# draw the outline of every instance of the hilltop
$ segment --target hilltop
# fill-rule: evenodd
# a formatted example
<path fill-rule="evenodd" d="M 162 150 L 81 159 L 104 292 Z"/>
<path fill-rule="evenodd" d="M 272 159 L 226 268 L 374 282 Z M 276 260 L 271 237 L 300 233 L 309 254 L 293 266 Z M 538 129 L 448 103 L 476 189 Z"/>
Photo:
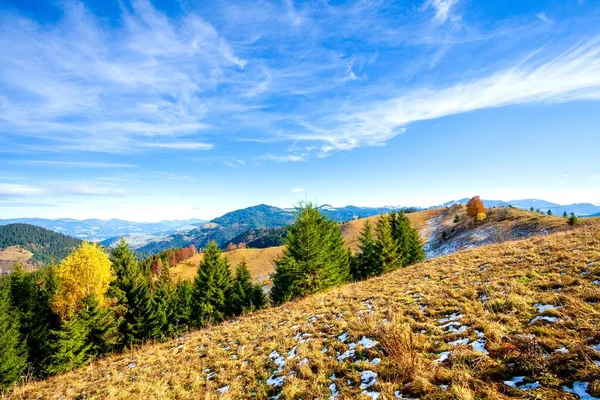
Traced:
<path fill-rule="evenodd" d="M 75 371 L 40 382 L 33 382 L 14 390 L 13 398 L 77 398 L 216 398 L 233 399 L 278 397 L 282 399 L 328 397 L 335 393 L 341 398 L 389 398 L 462 399 L 549 398 L 576 399 L 575 393 L 600 396 L 600 310 L 600 227 L 597 220 L 566 231 L 471 249 L 440 257 L 369 280 L 337 288 L 274 308 L 247 315 L 167 342 L 142 346 L 127 354 L 112 356 Z"/>
<path fill-rule="evenodd" d="M 11 224 L 0 226 L 0 272 L 9 272 L 13 264 L 17 262 L 24 264 L 29 268 L 53 262 L 58 262 L 68 255 L 70 251 L 78 246 L 81 242 L 80 240 L 39 227 L 25 224 Z"/>

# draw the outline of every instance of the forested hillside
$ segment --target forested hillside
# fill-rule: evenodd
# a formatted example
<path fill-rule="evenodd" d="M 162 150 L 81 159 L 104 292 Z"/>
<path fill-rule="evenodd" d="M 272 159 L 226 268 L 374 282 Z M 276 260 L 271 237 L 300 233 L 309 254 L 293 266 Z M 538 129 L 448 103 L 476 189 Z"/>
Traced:
<path fill-rule="evenodd" d="M 69 252 L 80 244 L 81 240 L 77 239 L 36 226 L 25 224 L 10 224 L 8 225 L 0 226 L 0 249 L 4 249 L 12 246 L 18 246 L 33 253 L 32 261 L 37 263 L 46 264 L 53 262 L 58 262 L 67 256 Z"/>

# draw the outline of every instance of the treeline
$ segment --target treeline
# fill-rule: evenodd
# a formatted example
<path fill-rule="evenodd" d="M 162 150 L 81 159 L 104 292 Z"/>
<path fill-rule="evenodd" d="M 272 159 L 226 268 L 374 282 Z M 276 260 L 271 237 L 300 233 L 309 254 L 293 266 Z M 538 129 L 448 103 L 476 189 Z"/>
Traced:
<path fill-rule="evenodd" d="M 140 261 L 140 267 L 147 276 L 160 276 L 164 268 L 169 268 L 198 254 L 197 248 L 193 244 L 183 248 L 177 248 L 165 250 L 154 255 L 152 255 Z"/>
<path fill-rule="evenodd" d="M 149 340 L 173 337 L 194 328 L 199 328 L 267 305 L 267 299 L 259 285 L 253 285 L 247 265 L 243 261 L 233 272 L 215 241 L 206 246 L 193 283 L 186 281 L 173 282 L 168 266 L 178 257 L 178 252 L 165 252 L 154 259 L 138 262 L 134 253 L 122 240 L 110 255 L 95 244 L 84 243 L 58 265 L 27 274 L 20 268 L 0 282 L 0 387 L 8 387 L 27 371 L 36 377 L 43 377 L 76 368 L 97 357 L 126 349 Z M 359 251 L 353 255 L 345 245 L 339 223 L 331 220 L 310 203 L 299 208 L 295 222 L 288 228 L 284 253 L 276 262 L 270 299 L 274 305 L 341 284 L 374 276 L 421 261 L 425 258 L 420 238 L 403 211 L 380 216 L 374 230 L 368 222 L 361 233 Z M 148 272 L 147 266 L 159 261 L 165 264 L 157 277 Z"/>
<path fill-rule="evenodd" d="M 69 252 L 81 244 L 79 239 L 74 238 L 39 227 L 27 224 L 17 223 L 0 226 L 0 249 L 6 248 L 12 246 L 19 246 L 32 252 L 33 256 L 32 259 L 40 263 L 47 264 L 61 260 L 67 256 Z"/>
<path fill-rule="evenodd" d="M 374 232 L 368 220 L 361 234 L 359 250 L 354 256 L 345 246 L 339 224 L 322 214 L 317 207 L 307 204 L 299 210 L 295 223 L 289 227 L 285 243 L 286 246 L 282 257 L 276 261 L 276 270 L 272 277 L 274 284 L 269 297 L 274 304 L 280 304 L 293 298 L 304 296 L 333 286 L 351 281 L 361 280 L 425 260 L 425 253 L 417 231 L 411 227 L 410 222 L 404 211 L 390 213 L 379 217 Z"/>
<path fill-rule="evenodd" d="M 158 277 L 150 277 L 125 242 L 121 242 L 109 255 L 98 245 L 84 243 L 65 258 L 60 264 L 31 273 L 17 267 L 11 275 L 0 279 L 0 388 L 7 387 L 27 373 L 35 377 L 44 377 L 73 369 L 101 356 L 126 349 L 149 340 L 173 337 L 194 328 L 199 328 L 245 312 L 264 307 L 267 301 L 260 285 L 253 285 L 246 263 L 242 262 L 232 274 L 228 262 L 222 255 L 216 243 L 212 242 L 205 248 L 194 282 L 184 281 L 173 282 L 168 268 L 163 268 Z"/>

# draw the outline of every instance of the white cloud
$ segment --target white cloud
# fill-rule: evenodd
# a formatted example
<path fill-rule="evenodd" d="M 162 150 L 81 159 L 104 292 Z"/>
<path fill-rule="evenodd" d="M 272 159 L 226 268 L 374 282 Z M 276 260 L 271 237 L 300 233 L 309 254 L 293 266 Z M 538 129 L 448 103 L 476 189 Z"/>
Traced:
<path fill-rule="evenodd" d="M 294 154 L 278 155 L 272 154 L 268 154 L 263 156 L 262 155 L 261 159 L 266 160 L 281 162 L 301 162 L 306 161 L 306 155 L 300 154 L 302 155 Z"/>
<path fill-rule="evenodd" d="M 294 188 L 290 191 L 292 191 L 292 193 L 303 193 L 305 192 L 305 188 L 297 187 L 298 188 Z"/>
<path fill-rule="evenodd" d="M 40 188 L 28 185 L 16 184 L 0 184 L 0 196 L 24 196 L 39 195 L 45 193 L 45 190 Z"/>
<path fill-rule="evenodd" d="M 434 20 L 438 23 L 442 24 L 446 22 L 450 15 L 451 9 L 459 0 L 427 0 L 423 6 L 423 9 L 426 10 L 433 8 L 435 12 Z"/>

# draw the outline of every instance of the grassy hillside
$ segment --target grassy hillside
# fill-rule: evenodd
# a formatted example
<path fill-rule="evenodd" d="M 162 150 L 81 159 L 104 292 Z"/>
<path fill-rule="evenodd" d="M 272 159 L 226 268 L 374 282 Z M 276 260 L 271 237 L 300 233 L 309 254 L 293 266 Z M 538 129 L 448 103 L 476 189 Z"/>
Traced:
<path fill-rule="evenodd" d="M 26 224 L 11 224 L 0 226 L 0 250 L 4 250 L 1 254 L 11 256 L 6 252 L 6 248 L 17 247 L 33 254 L 27 261 L 33 264 L 45 264 L 53 262 L 58 262 L 67 256 L 70 251 L 81 243 L 81 240 L 54 232 L 44 228 Z"/>
<path fill-rule="evenodd" d="M 600 396 L 600 231 L 598 220 L 565 232 L 481 247 L 430 260 L 371 280 L 338 288 L 275 308 L 265 310 L 164 343 L 143 346 L 125 355 L 112 356 L 87 367 L 41 382 L 35 382 L 16 389 L 12 398 L 176 398 L 180 399 L 215 398 L 231 399 L 258 398 L 280 395 L 280 399 L 305 398 L 327 398 L 334 392 L 341 398 L 379 398 L 473 399 L 543 398 L 548 399 L 577 399 L 569 390 Z"/>

